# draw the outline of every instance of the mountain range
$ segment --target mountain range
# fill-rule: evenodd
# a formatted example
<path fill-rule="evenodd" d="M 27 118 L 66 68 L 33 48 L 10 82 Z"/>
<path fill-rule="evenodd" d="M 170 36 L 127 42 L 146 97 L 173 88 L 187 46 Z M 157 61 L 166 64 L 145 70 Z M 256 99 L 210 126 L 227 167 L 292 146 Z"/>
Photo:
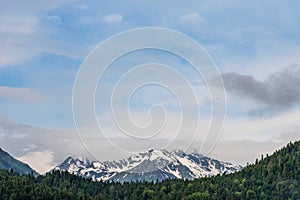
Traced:
<path fill-rule="evenodd" d="M 190 180 L 176 179 L 169 179 L 156 183 L 146 181 L 136 182 L 128 182 L 123 184 L 113 181 L 109 182 L 95 181 L 71 174 L 66 171 L 52 171 L 41 176 L 36 177 L 29 175 L 21 175 L 17 173 L 6 170 L 0 170 L 0 199 L 6 200 L 13 199 L 86 199 L 90 200 L 99 199 L 130 199 L 134 200 L 147 199 L 170 199 L 174 200 L 189 199 L 241 199 L 300 199 L 300 141 L 292 143 L 291 142 L 281 149 L 276 151 L 271 155 L 261 155 L 261 159 L 256 159 L 255 163 L 246 165 L 241 171 L 235 173 L 218 175 L 213 177 Z M 85 159 L 85 163 L 90 162 Z"/>
<path fill-rule="evenodd" d="M 191 179 L 204 177 L 208 177 L 219 174 L 229 174 L 241 170 L 242 166 L 229 163 L 210 158 L 197 153 L 186 153 L 180 150 L 169 151 L 163 149 L 159 150 L 150 150 L 131 155 L 130 157 L 117 161 L 107 161 L 103 162 L 95 161 L 91 161 L 84 159 L 69 157 L 53 170 L 67 171 L 70 173 L 98 181 L 117 181 L 121 182 L 128 181 L 140 181 L 144 180 L 151 181 L 179 178 L 184 179 Z"/>
<path fill-rule="evenodd" d="M 31 168 L 30 167 L 30 166 L 14 158 L 6 152 L 0 148 L 0 169 L 4 169 L 11 170 L 11 169 L 14 171 L 19 173 L 20 174 L 25 174 L 32 173 L 36 176 L 39 174 Z"/>

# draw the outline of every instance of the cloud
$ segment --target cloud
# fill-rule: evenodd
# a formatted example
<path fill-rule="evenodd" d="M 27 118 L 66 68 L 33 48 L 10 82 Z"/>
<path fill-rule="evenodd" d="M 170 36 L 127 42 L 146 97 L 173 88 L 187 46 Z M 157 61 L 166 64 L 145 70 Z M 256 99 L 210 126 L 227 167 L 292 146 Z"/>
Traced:
<path fill-rule="evenodd" d="M 209 156 L 217 159 L 229 162 L 234 163 L 240 164 L 244 166 L 248 163 L 254 163 L 256 158 L 260 159 L 261 155 L 266 155 L 267 153 L 270 155 L 276 150 L 277 150 L 284 146 L 289 142 L 286 141 L 282 142 L 284 141 L 279 142 L 271 140 L 264 141 L 244 140 L 236 140 L 232 141 L 220 141 L 215 147 Z"/>
<path fill-rule="evenodd" d="M 110 14 L 108 15 L 107 15 L 102 18 L 103 22 L 108 23 L 121 23 L 123 20 L 123 16 L 119 14 Z"/>
<path fill-rule="evenodd" d="M 42 10 L 48 10 L 56 8 L 65 4 L 71 1 L 72 0 L 47 0 L 43 1 L 35 0 L 29 0 L 25 2 L 21 0 L 18 0 L 14 1 L 14 5 L 16 6 L 12 6 L 12 2 L 8 0 L 3 0 L 1 8 L 0 7 L 1 12 L 5 12 L 13 10 L 22 8 L 22 13 L 38 12 Z"/>
<path fill-rule="evenodd" d="M 252 76 L 246 75 L 242 75 L 238 73 L 226 73 L 222 75 L 224 82 L 226 90 L 232 93 L 237 95 L 242 98 L 249 98 L 255 101 L 260 103 L 264 106 L 267 111 L 274 111 L 283 110 L 295 107 L 300 105 L 300 91 L 298 87 L 300 84 L 300 65 L 293 65 L 288 67 L 283 68 L 280 70 L 269 75 L 267 79 L 263 81 L 257 80 Z"/>
<path fill-rule="evenodd" d="M 75 4 L 75 7 L 80 10 L 88 10 L 89 9 L 87 5 L 83 4 Z"/>
<path fill-rule="evenodd" d="M 20 34 L 24 34 L 26 35 L 33 34 L 37 27 L 38 21 L 36 18 L 30 15 L 22 15 L 24 16 L 17 14 L 2 14 L 1 18 L 0 19 L 0 33 Z"/>
<path fill-rule="evenodd" d="M 6 65 L 20 61 L 35 54 L 36 50 L 35 46 L 31 42 L 33 38 L 38 31 L 38 19 L 33 16 L 29 14 L 9 13 L 0 13 L 0 41 L 1 45 L 0 54 L 0 66 Z"/>
<path fill-rule="evenodd" d="M 299 123 L 300 109 L 288 112 L 285 112 L 265 118 L 258 118 L 260 117 L 253 118 L 245 117 L 231 118 L 227 119 L 227 123 L 225 124 L 223 133 L 222 138 L 228 140 L 249 140 L 266 141 L 278 136 L 283 133 L 288 132 L 292 130 L 298 130 L 300 127 Z"/>
<path fill-rule="evenodd" d="M 95 156 L 101 161 L 122 159 L 130 155 L 126 152 L 122 151 L 113 146 L 106 138 L 99 136 L 99 132 L 92 132 L 94 136 L 89 135 L 90 131 L 86 134 L 81 135 L 84 139 L 85 143 L 91 151 L 90 153 L 97 153 L 97 155 L 92 155 L 87 152 L 80 141 L 76 132 L 72 130 L 54 130 L 19 124 L 0 117 L 0 138 L 1 148 L 5 149 L 12 155 L 27 163 L 37 171 L 43 173 L 51 169 L 56 165 L 61 163 L 67 156 L 79 156 L 94 160 Z M 299 127 L 293 126 L 298 124 L 299 112 L 290 117 L 282 116 L 281 118 L 270 120 L 266 123 L 257 121 L 241 123 L 241 120 L 234 123 L 230 122 L 234 127 L 225 127 L 225 133 L 212 151 L 208 156 L 217 158 L 221 160 L 243 164 L 247 162 L 254 162 L 255 158 L 259 158 L 261 154 L 270 153 L 279 148 L 285 145 L 292 140 L 299 139 Z M 115 144 L 121 145 L 126 149 L 133 149 L 137 152 L 151 148 L 159 148 L 171 141 L 161 138 L 135 141 L 119 137 L 120 138 L 112 138 Z M 167 148 L 170 150 L 177 149 L 186 146 L 185 138 L 180 138 Z M 26 133 L 27 137 L 20 138 L 16 140 L 10 135 Z M 201 145 L 201 141 L 197 141 L 190 147 L 198 150 Z M 257 137 L 262 131 L 270 137 Z M 281 122 L 286 129 L 280 128 Z M 273 128 L 272 124 L 278 125 Z M 252 136 L 251 132 L 255 133 Z M 259 131 L 261 126 L 261 132 Z"/>
<path fill-rule="evenodd" d="M 16 100 L 21 101 L 27 101 L 36 102 L 40 101 L 44 99 L 44 96 L 39 93 L 27 88 L 17 88 L 2 86 L 0 86 L 0 99 Z"/>
<path fill-rule="evenodd" d="M 88 157 L 88 153 L 83 147 L 75 131 L 73 130 L 58 130 L 48 129 L 37 127 L 30 125 L 26 125 L 17 123 L 9 120 L 0 116 L 0 147 L 7 150 L 11 155 L 25 162 L 31 166 L 36 170 L 41 173 L 43 173 L 51 169 L 56 165 L 62 162 L 66 158 L 71 155 L 80 155 L 84 157 Z M 20 137 L 16 138 L 16 135 L 21 135 L 26 133 L 26 137 Z"/>
<path fill-rule="evenodd" d="M 0 54 L 0 67 L 8 66 L 22 63 L 42 52 L 51 51 L 55 42 L 52 38 L 48 37 L 48 34 L 53 30 L 49 27 L 45 27 L 41 22 L 41 17 L 48 11 L 63 5 L 70 0 L 66 0 L 58 1 L 57 0 L 51 1 L 42 1 L 30 0 L 25 3 L 19 0 L 15 1 L 13 6 L 10 1 L 5 0 L 1 2 L 0 13 L 0 41 L 1 45 Z M 60 22 L 59 19 L 52 18 L 52 20 L 56 20 L 56 22 Z"/>
<path fill-rule="evenodd" d="M 25 147 L 21 150 L 26 151 L 32 151 L 34 149 L 38 148 L 35 144 L 31 144 L 27 147 Z"/>
<path fill-rule="evenodd" d="M 188 22 L 194 23 L 199 22 L 205 22 L 205 21 L 197 12 L 194 12 L 190 13 L 181 17 L 181 20 Z"/>
<path fill-rule="evenodd" d="M 14 139 L 19 139 L 29 136 L 26 134 L 13 134 L 10 136 Z"/>
<path fill-rule="evenodd" d="M 290 142 L 288 141 L 293 141 L 300 140 L 300 128 L 296 129 L 285 132 L 278 137 L 276 137 L 273 139 L 280 141 L 280 142 L 285 141 Z"/>
<path fill-rule="evenodd" d="M 271 155 L 274 151 L 279 149 L 286 145 L 291 141 L 293 142 L 300 139 L 300 131 L 299 127 L 288 131 L 284 131 L 276 136 L 275 135 L 271 138 L 264 140 L 257 140 L 253 139 L 254 137 L 247 139 L 235 139 L 231 140 L 225 139 L 218 142 L 210 155 L 211 156 L 218 159 L 243 165 L 244 165 L 248 162 L 253 164 L 256 158 L 260 159 L 261 155 L 265 155 L 267 154 Z M 280 123 L 278 122 L 273 122 L 274 123 Z M 243 128 L 246 129 L 248 128 Z"/>
<path fill-rule="evenodd" d="M 35 170 L 41 174 L 43 174 L 54 168 L 56 166 L 53 162 L 54 156 L 54 152 L 53 152 L 46 150 L 47 151 L 43 151 L 39 152 L 40 151 L 34 152 L 30 152 L 18 158 L 20 160 L 25 163 L 30 163 L 30 167 L 31 167 Z"/>

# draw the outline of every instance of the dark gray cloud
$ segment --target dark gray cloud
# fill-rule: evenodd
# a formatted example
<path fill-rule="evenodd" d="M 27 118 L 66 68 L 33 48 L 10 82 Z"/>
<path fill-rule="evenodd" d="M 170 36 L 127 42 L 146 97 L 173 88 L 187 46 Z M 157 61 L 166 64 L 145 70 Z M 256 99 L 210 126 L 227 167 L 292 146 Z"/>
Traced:
<path fill-rule="evenodd" d="M 284 110 L 296 106 L 300 105 L 300 65 L 294 65 L 282 69 L 269 75 L 269 76 L 265 81 L 260 81 L 251 76 L 247 75 L 243 75 L 236 73 L 226 73 L 222 75 L 224 82 L 226 90 L 230 92 L 238 95 L 242 97 L 250 98 L 263 104 L 267 110 Z"/>

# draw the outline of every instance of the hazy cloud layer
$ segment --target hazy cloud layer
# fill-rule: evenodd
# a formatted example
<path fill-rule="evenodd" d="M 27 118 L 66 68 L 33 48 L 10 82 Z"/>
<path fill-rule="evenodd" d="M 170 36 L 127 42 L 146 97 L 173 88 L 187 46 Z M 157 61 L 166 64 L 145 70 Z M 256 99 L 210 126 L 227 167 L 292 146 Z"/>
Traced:
<path fill-rule="evenodd" d="M 274 111 L 283 110 L 294 107 L 300 105 L 300 92 L 299 88 L 300 82 L 300 65 L 294 65 L 282 69 L 269 75 L 266 80 L 262 81 L 255 79 L 255 77 L 247 75 L 242 75 L 238 73 L 227 73 L 223 74 L 223 78 L 227 91 L 237 95 L 243 98 L 251 98 L 251 99 L 261 103 L 269 111 Z"/>
<path fill-rule="evenodd" d="M 54 130 L 19 124 L 0 117 L 0 147 L 8 152 L 15 157 L 27 163 L 40 173 L 44 173 L 63 161 L 68 156 L 77 156 L 95 160 L 92 154 L 85 149 L 76 132 L 72 130 Z M 286 132 L 265 140 L 254 141 L 246 137 L 242 138 L 233 137 L 226 135 L 219 141 L 213 150 L 208 156 L 222 160 L 242 164 L 246 164 L 246 162 L 252 162 L 262 154 L 271 153 L 275 150 L 287 144 L 289 141 L 299 139 L 299 129 L 295 129 L 292 131 Z M 99 161 L 116 160 L 128 157 L 130 153 L 118 149 L 111 144 L 106 138 L 100 136 L 96 137 L 86 136 L 90 138 L 85 140 L 89 150 L 91 150 L 91 145 L 96 139 L 98 148 L 94 149 L 99 153 Z M 161 148 L 166 141 L 162 138 L 158 138 L 153 140 L 139 140 L 138 142 L 122 138 L 119 138 L 113 141 L 123 145 L 127 149 L 134 147 L 137 153 L 152 148 L 156 149 Z M 181 139 L 174 141 L 173 147 L 165 147 L 170 150 L 180 148 L 185 141 Z M 202 143 L 196 142 L 190 148 L 198 151 Z M 241 127 L 237 130 L 241 134 Z M 89 145 L 89 140 L 92 142 Z"/>

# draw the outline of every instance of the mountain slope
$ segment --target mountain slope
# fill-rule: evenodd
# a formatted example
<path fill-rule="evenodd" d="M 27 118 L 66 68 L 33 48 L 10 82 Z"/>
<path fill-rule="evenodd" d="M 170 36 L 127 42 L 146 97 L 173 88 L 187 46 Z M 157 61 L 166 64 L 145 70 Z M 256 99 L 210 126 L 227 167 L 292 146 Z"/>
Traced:
<path fill-rule="evenodd" d="M 8 169 L 6 170 L 14 169 L 12 170 L 21 174 L 24 174 L 31 173 L 31 171 L 34 175 L 38 175 L 38 173 L 29 167 L 30 166 L 14 158 L 6 152 L 4 151 L 0 148 L 0 169 Z"/>
<path fill-rule="evenodd" d="M 170 152 L 163 150 L 151 150 L 131 155 L 129 158 L 117 161 L 109 161 L 103 162 L 95 161 L 91 162 L 87 160 L 82 160 L 69 157 L 61 164 L 54 169 L 57 170 L 67 171 L 74 174 L 100 181 L 100 180 L 109 181 L 113 180 L 122 182 L 127 181 L 135 181 L 144 180 L 151 181 L 178 178 L 190 179 L 211 176 L 222 173 L 230 173 L 235 172 L 241 169 L 241 166 L 219 161 L 196 153 L 188 154 L 182 151 L 178 150 Z"/>

